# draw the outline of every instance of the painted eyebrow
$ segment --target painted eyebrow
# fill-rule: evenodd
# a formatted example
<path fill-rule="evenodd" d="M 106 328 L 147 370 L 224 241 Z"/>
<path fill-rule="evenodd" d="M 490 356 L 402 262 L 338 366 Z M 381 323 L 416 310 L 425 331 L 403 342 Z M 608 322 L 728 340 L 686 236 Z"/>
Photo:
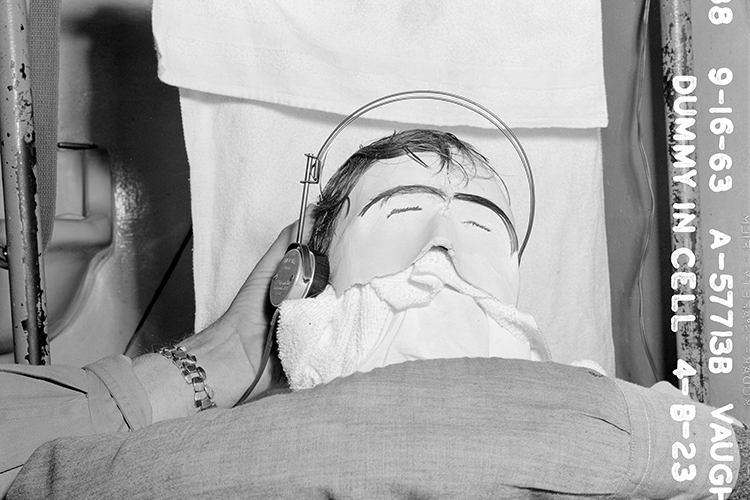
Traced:
<path fill-rule="evenodd" d="M 423 193 L 437 196 L 445 200 L 449 197 L 444 191 L 430 186 L 422 185 L 402 185 L 384 191 L 375 196 L 364 206 L 358 216 L 361 217 L 374 205 L 379 202 L 385 201 L 394 196 L 399 195 L 418 193 Z M 497 204 L 486 198 L 477 195 L 466 193 L 456 193 L 453 198 L 460 201 L 464 201 L 477 204 L 492 210 L 503 222 L 510 236 L 511 250 L 511 254 L 516 253 L 519 247 L 517 234 L 513 225 L 508 216 Z"/>
<path fill-rule="evenodd" d="M 511 242 L 511 253 L 515 253 L 518 249 L 518 238 L 514 227 L 509 217 L 500 207 L 490 200 L 486 198 L 472 194 L 466 193 L 455 193 L 454 199 L 461 201 L 471 202 L 488 208 L 498 215 L 503 222 L 510 236 Z"/>
<path fill-rule="evenodd" d="M 422 185 L 402 185 L 383 191 L 370 200 L 363 208 L 359 214 L 361 218 L 367 211 L 370 208 L 377 203 L 382 201 L 386 201 L 391 197 L 398 195 L 421 193 L 429 194 L 437 196 L 443 199 L 447 199 L 447 195 L 441 190 L 430 186 Z"/>

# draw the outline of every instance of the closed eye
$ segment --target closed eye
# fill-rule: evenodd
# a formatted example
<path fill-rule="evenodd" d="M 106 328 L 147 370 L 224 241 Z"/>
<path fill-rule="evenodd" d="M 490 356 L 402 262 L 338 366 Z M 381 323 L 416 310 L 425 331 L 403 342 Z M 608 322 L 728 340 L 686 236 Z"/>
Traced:
<path fill-rule="evenodd" d="M 463 223 L 469 225 L 474 226 L 483 230 L 487 232 L 492 232 L 492 230 L 487 227 L 472 220 L 466 220 L 468 221 L 463 221 Z"/>
<path fill-rule="evenodd" d="M 420 211 L 424 210 L 421 207 L 417 206 L 413 206 L 409 207 L 399 208 L 394 208 L 387 216 L 387 218 L 389 218 L 393 215 L 394 215 L 405 212 L 414 211 Z"/>

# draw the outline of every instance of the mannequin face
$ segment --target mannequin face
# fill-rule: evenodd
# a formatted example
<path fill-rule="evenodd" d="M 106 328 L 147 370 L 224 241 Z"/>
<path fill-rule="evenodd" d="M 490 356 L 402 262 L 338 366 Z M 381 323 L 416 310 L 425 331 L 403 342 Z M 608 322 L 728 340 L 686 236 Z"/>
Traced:
<path fill-rule="evenodd" d="M 480 167 L 476 175 L 467 181 L 460 172 L 440 171 L 438 157 L 433 153 L 425 153 L 418 156 L 428 167 L 408 156 L 378 161 L 367 170 L 350 194 L 348 210 L 344 209 L 339 217 L 329 251 L 332 285 L 338 296 L 353 285 L 367 283 L 376 277 L 394 274 L 407 268 L 433 247 L 444 247 L 452 258 L 457 271 L 464 280 L 509 304 L 516 304 L 519 279 L 517 241 L 509 202 L 505 188 L 498 179 Z"/>

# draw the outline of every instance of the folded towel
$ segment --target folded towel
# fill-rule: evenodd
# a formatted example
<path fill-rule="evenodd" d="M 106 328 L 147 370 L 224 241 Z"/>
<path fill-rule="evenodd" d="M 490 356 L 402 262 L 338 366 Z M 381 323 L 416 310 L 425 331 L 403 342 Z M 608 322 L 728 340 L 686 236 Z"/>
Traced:
<path fill-rule="evenodd" d="M 275 0 L 216 1 L 194 0 L 154 0 L 153 25 L 159 59 L 159 75 L 163 82 L 192 90 L 344 114 L 382 95 L 410 89 L 441 89 L 467 96 L 496 111 L 511 126 L 536 127 L 604 127 L 607 119 L 602 57 L 600 1 L 550 2 L 539 0 L 508 0 L 488 2 L 483 0 L 357 1 L 298 2 Z M 447 125 L 472 125 L 450 109 L 436 117 L 435 113 L 384 108 L 371 115 L 389 120 Z"/>

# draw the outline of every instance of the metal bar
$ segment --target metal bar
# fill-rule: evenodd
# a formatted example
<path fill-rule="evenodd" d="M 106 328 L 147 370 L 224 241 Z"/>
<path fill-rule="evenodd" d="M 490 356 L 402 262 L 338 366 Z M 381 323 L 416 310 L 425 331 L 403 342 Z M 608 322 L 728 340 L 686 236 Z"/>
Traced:
<path fill-rule="evenodd" d="M 693 67 L 692 40 L 691 0 L 661 0 L 662 60 L 670 186 L 670 200 L 673 213 L 671 239 L 673 271 L 671 282 L 673 291 L 671 328 L 676 335 L 679 358 L 696 370 L 696 374 L 688 378 L 689 396 L 699 401 L 707 401 L 708 394 L 707 379 L 708 370 L 703 339 L 703 284 L 701 231 L 699 227 L 700 215 L 700 194 L 698 184 L 691 180 L 690 174 L 695 175 L 696 156 L 694 140 L 678 130 L 678 125 L 687 128 L 696 128 L 693 117 L 696 98 L 694 94 L 695 82 Z M 692 221 L 686 224 L 680 224 L 685 221 Z"/>
<path fill-rule="evenodd" d="M 30 57 L 27 39 L 28 25 L 25 0 L 0 0 L 0 23 L 2 36 L 0 40 L 0 156 L 2 160 L 3 186 L 11 301 L 11 313 L 13 325 L 15 362 L 26 364 L 49 364 L 49 352 L 47 338 L 46 302 L 43 289 L 44 271 L 42 255 L 42 236 L 38 226 L 40 208 L 37 191 L 35 143 L 30 76 Z"/>
<path fill-rule="evenodd" d="M 303 244 L 303 234 L 306 221 L 305 218 L 305 214 L 308 201 L 310 184 L 316 184 L 320 182 L 319 173 L 320 175 L 320 164 L 317 158 L 311 154 L 307 154 L 305 177 L 301 182 L 303 185 L 303 193 L 300 210 L 298 226 L 295 240 L 297 244 Z"/>

